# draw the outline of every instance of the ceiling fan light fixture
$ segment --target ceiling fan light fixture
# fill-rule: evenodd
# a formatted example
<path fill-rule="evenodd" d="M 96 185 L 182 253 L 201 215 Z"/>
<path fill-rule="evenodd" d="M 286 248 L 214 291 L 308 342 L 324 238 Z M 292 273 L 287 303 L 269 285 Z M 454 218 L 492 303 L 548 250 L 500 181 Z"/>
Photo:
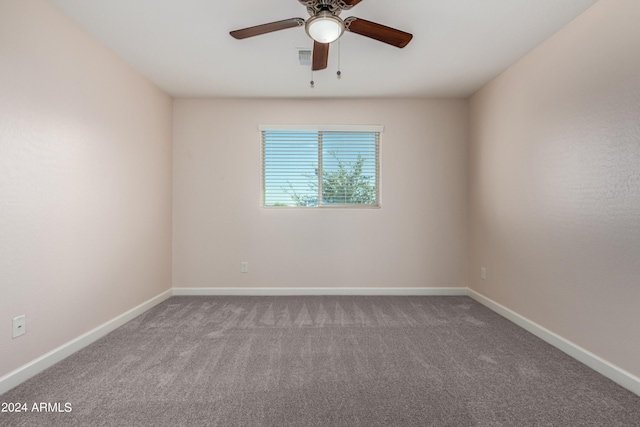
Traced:
<path fill-rule="evenodd" d="M 339 17 L 334 15 L 330 12 L 325 10 L 318 13 L 307 20 L 305 25 L 305 29 L 308 35 L 314 40 L 320 43 L 330 43 L 338 39 L 343 34 L 345 27 L 343 21 Z"/>

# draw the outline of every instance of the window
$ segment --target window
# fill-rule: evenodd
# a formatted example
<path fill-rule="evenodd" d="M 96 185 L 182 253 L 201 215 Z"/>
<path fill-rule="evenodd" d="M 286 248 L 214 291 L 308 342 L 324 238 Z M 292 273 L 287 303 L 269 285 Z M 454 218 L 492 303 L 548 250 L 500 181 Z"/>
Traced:
<path fill-rule="evenodd" d="M 268 207 L 379 207 L 379 151 L 381 126 L 339 126 L 295 129 L 290 127 L 261 126 L 262 142 L 262 205 Z"/>

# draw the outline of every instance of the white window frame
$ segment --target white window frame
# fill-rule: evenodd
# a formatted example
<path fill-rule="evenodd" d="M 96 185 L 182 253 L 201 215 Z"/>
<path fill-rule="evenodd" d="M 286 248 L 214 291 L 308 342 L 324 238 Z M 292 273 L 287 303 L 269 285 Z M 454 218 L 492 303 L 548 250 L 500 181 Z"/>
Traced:
<path fill-rule="evenodd" d="M 258 128 L 260 132 L 261 174 L 261 199 L 260 204 L 262 208 L 271 209 L 307 209 L 311 210 L 320 208 L 324 209 L 379 209 L 381 206 L 381 166 L 381 158 L 380 154 L 381 148 L 381 135 L 384 130 L 384 125 L 259 125 Z M 264 205 L 265 199 L 264 165 L 263 138 L 264 131 L 337 132 L 351 132 L 374 133 L 378 133 L 378 138 L 376 154 L 376 204 L 324 204 L 320 203 L 316 206 L 268 206 Z M 322 198 L 322 173 L 318 173 L 318 188 L 319 198 Z M 318 161 L 319 165 L 322 165 L 322 150 L 319 150 Z"/>

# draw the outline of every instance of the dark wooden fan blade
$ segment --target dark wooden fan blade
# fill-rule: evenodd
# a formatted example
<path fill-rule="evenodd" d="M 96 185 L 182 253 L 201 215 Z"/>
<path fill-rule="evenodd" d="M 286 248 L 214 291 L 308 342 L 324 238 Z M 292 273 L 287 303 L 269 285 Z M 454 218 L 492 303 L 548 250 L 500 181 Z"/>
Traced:
<path fill-rule="evenodd" d="M 413 37 L 412 34 L 376 23 L 359 18 L 354 17 L 350 17 L 344 20 L 346 30 L 358 34 L 401 48 L 405 47 L 410 42 Z"/>
<path fill-rule="evenodd" d="M 329 43 L 321 43 L 314 41 L 313 55 L 312 62 L 312 70 L 315 71 L 321 70 L 327 68 L 328 60 L 329 47 Z"/>
<path fill-rule="evenodd" d="M 344 3 L 348 6 L 352 7 L 356 5 L 362 1 L 363 0 L 343 0 Z"/>
<path fill-rule="evenodd" d="M 292 18 L 290 19 L 282 20 L 237 30 L 229 32 L 231 36 L 237 39 L 242 39 L 285 29 L 304 25 L 305 21 L 301 18 Z"/>

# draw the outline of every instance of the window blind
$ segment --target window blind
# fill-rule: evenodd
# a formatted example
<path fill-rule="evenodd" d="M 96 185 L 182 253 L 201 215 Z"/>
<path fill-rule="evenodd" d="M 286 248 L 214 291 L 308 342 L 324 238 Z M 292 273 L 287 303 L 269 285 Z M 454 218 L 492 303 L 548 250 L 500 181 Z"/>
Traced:
<path fill-rule="evenodd" d="M 379 207 L 379 177 L 380 127 L 360 130 L 356 127 L 343 127 L 316 129 L 279 129 L 271 127 L 261 128 L 262 142 L 262 206 L 297 207 Z"/>

